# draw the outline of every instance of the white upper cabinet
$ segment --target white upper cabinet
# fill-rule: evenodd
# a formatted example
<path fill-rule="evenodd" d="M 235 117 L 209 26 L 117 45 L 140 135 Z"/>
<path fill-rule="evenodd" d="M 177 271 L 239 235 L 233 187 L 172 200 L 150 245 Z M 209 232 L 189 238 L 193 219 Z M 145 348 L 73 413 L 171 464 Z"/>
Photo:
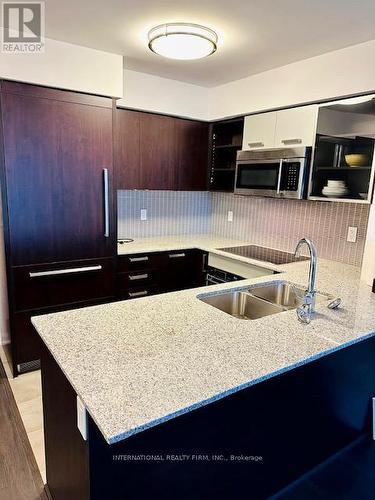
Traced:
<path fill-rule="evenodd" d="M 312 146 L 315 140 L 318 109 L 318 105 L 312 105 L 282 110 L 277 112 L 274 147 L 279 147 Z"/>
<path fill-rule="evenodd" d="M 317 105 L 312 105 L 273 112 L 247 116 L 244 122 L 243 150 L 249 150 L 303 146 L 312 146 L 315 141 L 318 107 Z"/>
<path fill-rule="evenodd" d="M 274 147 L 276 120 L 276 112 L 270 112 L 256 115 L 246 116 L 244 123 L 243 143 L 242 150 L 254 150 Z"/>

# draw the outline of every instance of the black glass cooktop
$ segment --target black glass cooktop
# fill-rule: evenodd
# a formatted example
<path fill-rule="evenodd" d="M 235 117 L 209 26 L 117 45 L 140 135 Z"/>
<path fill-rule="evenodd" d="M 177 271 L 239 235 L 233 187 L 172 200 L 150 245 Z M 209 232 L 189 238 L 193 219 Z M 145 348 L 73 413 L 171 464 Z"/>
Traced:
<path fill-rule="evenodd" d="M 286 264 L 294 262 L 308 260 L 308 257 L 301 257 L 295 258 L 293 254 L 286 252 L 262 247 L 254 245 L 246 245 L 244 246 L 239 246 L 224 248 L 220 248 L 219 250 L 240 256 L 253 259 L 271 263 L 277 265 Z"/>

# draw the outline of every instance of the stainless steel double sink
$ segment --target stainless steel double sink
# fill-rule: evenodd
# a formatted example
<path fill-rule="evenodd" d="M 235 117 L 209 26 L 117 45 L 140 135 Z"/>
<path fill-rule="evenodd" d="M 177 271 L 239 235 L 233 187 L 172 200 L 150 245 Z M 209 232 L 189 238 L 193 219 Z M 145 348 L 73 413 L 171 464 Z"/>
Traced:
<path fill-rule="evenodd" d="M 305 290 L 285 281 L 279 281 L 277 282 L 272 282 L 262 285 L 226 293 L 197 297 L 202 301 L 238 319 L 253 320 L 266 316 L 283 312 L 291 309 L 295 309 L 302 304 Z M 328 301 L 329 297 L 321 294 L 316 294 L 316 302 Z"/>

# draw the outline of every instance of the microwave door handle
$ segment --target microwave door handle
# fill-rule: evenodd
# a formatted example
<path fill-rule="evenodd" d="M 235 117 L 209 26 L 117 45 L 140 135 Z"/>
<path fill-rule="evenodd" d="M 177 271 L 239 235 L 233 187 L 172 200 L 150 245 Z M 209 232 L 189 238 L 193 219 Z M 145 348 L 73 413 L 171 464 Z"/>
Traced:
<path fill-rule="evenodd" d="M 280 160 L 279 169 L 278 179 L 277 186 L 277 195 L 281 194 L 280 193 L 281 181 L 282 174 L 283 160 Z"/>

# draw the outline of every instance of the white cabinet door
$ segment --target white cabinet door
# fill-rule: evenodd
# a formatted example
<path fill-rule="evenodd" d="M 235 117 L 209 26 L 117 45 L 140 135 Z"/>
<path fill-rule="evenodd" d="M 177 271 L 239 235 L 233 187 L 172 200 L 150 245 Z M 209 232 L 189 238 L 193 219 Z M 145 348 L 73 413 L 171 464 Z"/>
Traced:
<path fill-rule="evenodd" d="M 318 105 L 310 105 L 312 106 L 307 106 L 277 111 L 275 140 L 274 147 L 312 146 L 315 141 L 318 109 Z"/>
<path fill-rule="evenodd" d="M 276 112 L 267 113 L 256 115 L 246 116 L 244 121 L 243 150 L 253 150 L 267 148 L 273 148 L 274 146 L 276 121 Z"/>

